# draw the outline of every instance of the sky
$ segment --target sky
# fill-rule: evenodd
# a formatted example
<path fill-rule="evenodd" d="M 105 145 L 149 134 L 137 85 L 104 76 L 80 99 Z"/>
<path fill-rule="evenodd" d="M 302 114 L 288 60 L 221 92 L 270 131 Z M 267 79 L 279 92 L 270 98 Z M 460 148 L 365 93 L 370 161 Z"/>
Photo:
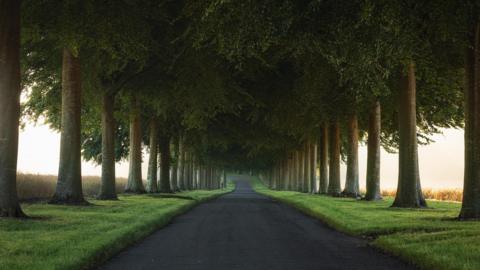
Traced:
<path fill-rule="evenodd" d="M 444 133 L 433 136 L 434 143 L 426 146 L 419 146 L 419 162 L 421 182 L 423 188 L 441 189 L 446 188 L 463 188 L 463 157 L 464 143 L 463 138 L 464 134 L 463 130 L 447 129 L 442 132 Z M 19 144 L 18 171 L 26 173 L 43 174 L 52 174 L 56 175 L 58 171 L 60 134 L 49 129 L 48 126 L 28 124 L 20 133 Z M 381 159 L 381 189 L 395 189 L 397 184 L 398 170 L 398 155 L 386 153 L 382 148 Z M 367 149 L 365 145 L 360 145 L 359 150 L 360 187 L 365 188 Z M 82 175 L 101 175 L 101 167 L 89 162 L 82 162 Z M 121 162 L 116 165 L 117 177 L 128 177 L 128 162 Z M 148 153 L 144 153 L 143 176 L 146 178 Z M 345 164 L 341 168 L 342 186 L 345 179 Z"/>

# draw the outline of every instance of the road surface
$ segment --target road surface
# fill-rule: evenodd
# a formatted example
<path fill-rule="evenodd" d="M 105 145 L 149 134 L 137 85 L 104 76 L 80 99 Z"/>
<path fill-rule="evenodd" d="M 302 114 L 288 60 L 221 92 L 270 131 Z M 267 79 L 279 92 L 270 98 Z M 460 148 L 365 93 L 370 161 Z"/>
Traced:
<path fill-rule="evenodd" d="M 307 216 L 292 208 L 255 193 L 245 179 L 237 177 L 237 186 L 234 192 L 198 206 L 189 212 L 174 219 L 170 225 L 156 232 L 139 243 L 123 251 L 99 268 L 103 270 L 112 269 L 211 270 L 251 269 L 266 270 L 349 269 L 411 269 L 413 268 L 368 246 L 366 241 L 345 235 L 327 227 L 317 220 Z"/>

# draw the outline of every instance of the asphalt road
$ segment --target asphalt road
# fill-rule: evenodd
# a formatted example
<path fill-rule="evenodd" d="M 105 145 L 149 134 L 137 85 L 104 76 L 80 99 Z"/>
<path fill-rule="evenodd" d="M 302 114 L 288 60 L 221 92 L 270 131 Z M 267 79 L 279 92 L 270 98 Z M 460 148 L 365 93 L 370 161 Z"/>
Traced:
<path fill-rule="evenodd" d="M 267 270 L 290 269 L 294 270 L 319 269 L 411 269 L 413 268 L 368 246 L 366 241 L 345 235 L 327 227 L 320 222 L 303 214 L 292 208 L 255 193 L 250 187 L 248 182 L 238 177 L 235 191 L 210 202 L 202 204 L 189 212 L 174 219 L 170 225 L 156 232 L 138 244 L 122 251 L 99 269 L 147 269 L 196 270 L 263 269 Z"/>

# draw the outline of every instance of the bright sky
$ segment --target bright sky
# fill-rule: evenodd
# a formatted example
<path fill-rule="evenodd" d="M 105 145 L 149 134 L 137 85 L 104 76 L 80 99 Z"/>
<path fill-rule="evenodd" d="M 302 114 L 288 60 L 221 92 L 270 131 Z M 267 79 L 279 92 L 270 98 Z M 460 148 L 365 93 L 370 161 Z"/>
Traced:
<path fill-rule="evenodd" d="M 425 146 L 419 146 L 420 174 L 423 188 L 461 188 L 463 185 L 463 130 L 457 130 L 449 129 L 444 131 L 442 135 L 438 135 L 434 136 L 435 143 Z M 44 174 L 57 174 L 58 169 L 59 149 L 60 135 L 43 125 L 34 126 L 29 123 L 20 134 L 18 169 L 21 172 Z M 396 188 L 398 168 L 398 154 L 389 154 L 382 150 L 381 167 L 381 189 L 391 189 Z M 363 189 L 365 185 L 366 165 L 367 150 L 366 146 L 360 146 L 360 184 Z M 83 175 L 101 175 L 101 167 L 87 162 L 83 162 L 82 169 Z M 116 165 L 118 177 L 128 177 L 128 163 L 123 162 Z M 146 177 L 147 169 L 147 162 L 143 163 L 143 176 Z M 345 167 L 343 164 L 341 174 L 343 183 L 345 176 Z M 148 154 L 144 154 L 144 161 L 148 159 Z"/>

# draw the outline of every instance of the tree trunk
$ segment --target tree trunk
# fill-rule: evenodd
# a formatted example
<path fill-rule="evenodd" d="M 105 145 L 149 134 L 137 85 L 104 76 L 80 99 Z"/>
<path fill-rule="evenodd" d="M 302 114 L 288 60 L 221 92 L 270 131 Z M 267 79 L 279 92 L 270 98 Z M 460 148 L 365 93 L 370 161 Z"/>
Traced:
<path fill-rule="evenodd" d="M 157 177 L 157 168 L 158 161 L 157 163 L 158 151 L 158 132 L 157 119 L 155 118 L 150 119 L 149 128 L 150 133 L 149 136 L 149 147 L 150 151 L 148 167 L 147 183 L 146 190 L 150 193 L 154 193 L 158 192 Z"/>
<path fill-rule="evenodd" d="M 183 162 L 183 177 L 184 189 L 186 190 L 190 190 L 189 184 L 188 181 L 188 172 L 189 160 L 189 156 L 188 152 L 184 149 L 183 154 L 184 157 Z"/>
<path fill-rule="evenodd" d="M 295 183 L 295 191 L 301 192 L 301 187 L 302 169 L 303 168 L 301 165 L 301 153 L 298 149 L 296 152 L 295 150 L 295 161 L 296 165 L 295 178 L 296 178 Z"/>
<path fill-rule="evenodd" d="M 309 141 L 306 141 L 304 145 L 303 160 L 304 158 L 304 177 L 303 188 L 303 192 L 308 193 L 311 191 L 310 182 L 310 150 Z"/>
<path fill-rule="evenodd" d="M 416 117 L 416 87 L 415 68 L 413 63 L 409 63 L 408 72 L 407 76 L 402 75 L 400 92 L 399 97 L 399 106 L 398 110 L 399 120 L 399 172 L 397 192 L 394 202 L 392 206 L 397 207 L 412 208 L 427 207 L 421 190 L 420 183 L 418 160 L 417 140 Z"/>
<path fill-rule="evenodd" d="M 82 186 L 81 163 L 81 94 L 82 88 L 81 81 L 81 65 L 78 57 L 74 56 L 70 50 L 65 48 L 63 51 L 62 76 L 62 103 L 61 126 L 60 161 L 56 191 L 49 203 L 60 204 L 87 204 L 83 197 Z"/>
<path fill-rule="evenodd" d="M 184 173 L 185 160 L 184 145 L 182 141 L 182 137 L 179 136 L 179 150 L 178 155 L 179 155 L 178 159 L 179 163 L 178 166 L 178 171 L 177 176 L 178 174 L 178 179 L 179 189 L 181 190 L 185 190 Z"/>
<path fill-rule="evenodd" d="M 227 171 L 223 170 L 223 176 L 222 180 L 223 180 L 222 188 L 225 188 L 223 189 L 227 188 L 227 177 L 226 172 Z"/>
<path fill-rule="evenodd" d="M 172 180 L 171 178 L 172 186 L 172 190 L 175 192 L 179 190 L 178 177 L 179 154 L 179 140 L 177 136 L 173 138 L 173 152 L 174 150 L 173 157 L 175 162 L 172 165 L 172 176 L 171 174 Z"/>
<path fill-rule="evenodd" d="M 467 47 L 465 67 L 466 75 L 465 100 L 465 149 L 464 186 L 462 206 L 459 218 L 463 220 L 472 219 L 480 219 L 480 23 L 477 18 L 476 22 L 472 28 L 470 40 L 471 47 Z"/>
<path fill-rule="evenodd" d="M 321 128 L 320 142 L 319 147 L 319 160 L 320 174 L 319 193 L 322 194 L 326 194 L 328 190 L 328 155 L 328 128 L 326 124 L 324 124 Z"/>
<path fill-rule="evenodd" d="M 127 193 L 144 193 L 145 191 L 142 180 L 142 171 L 141 167 L 142 161 L 142 138 L 140 120 L 140 105 L 138 101 L 135 97 L 132 97 L 131 105 L 130 118 L 130 142 L 129 165 L 129 175 L 127 185 L 125 191 Z"/>
<path fill-rule="evenodd" d="M 358 122 L 356 112 L 350 115 L 348 122 L 348 134 L 347 165 L 346 180 L 345 187 L 343 193 L 344 196 L 356 198 L 356 197 L 360 196 L 359 185 L 359 179 L 358 156 Z"/>
<path fill-rule="evenodd" d="M 14 0 L 0 0 L 0 217 L 25 217 L 18 200 L 16 185 L 18 146 L 20 107 L 20 93 L 21 93 L 20 80 L 20 1 Z"/>
<path fill-rule="evenodd" d="M 160 137 L 159 144 L 160 148 L 161 162 L 161 172 L 159 188 L 160 186 L 160 192 L 165 193 L 172 193 L 172 191 L 170 185 L 169 173 L 170 167 L 170 137 L 165 135 L 161 136 Z"/>
<path fill-rule="evenodd" d="M 329 155 L 330 159 L 329 170 L 329 179 L 328 194 L 334 196 L 339 196 L 341 192 L 340 175 L 340 132 L 338 123 L 338 119 L 331 122 L 329 132 L 329 141 L 330 143 L 329 148 L 330 152 Z"/>
<path fill-rule="evenodd" d="M 103 95 L 102 120 L 102 172 L 100 193 L 97 199 L 104 200 L 116 200 L 117 198 L 116 190 L 115 159 L 115 127 L 114 108 L 115 96 L 107 91 Z"/>
<path fill-rule="evenodd" d="M 317 151 L 317 146 L 311 139 L 310 142 L 310 179 L 311 185 L 310 183 L 311 189 L 311 193 L 315 193 L 314 194 L 318 192 L 317 182 L 316 175 L 316 167 L 317 161 L 316 163 Z"/>
<path fill-rule="evenodd" d="M 369 118 L 368 141 L 367 173 L 366 188 L 366 192 L 365 199 L 369 201 L 380 200 L 382 199 L 381 195 L 380 184 L 380 143 L 381 121 L 381 108 L 380 104 L 377 100 L 372 107 L 370 111 Z"/>

